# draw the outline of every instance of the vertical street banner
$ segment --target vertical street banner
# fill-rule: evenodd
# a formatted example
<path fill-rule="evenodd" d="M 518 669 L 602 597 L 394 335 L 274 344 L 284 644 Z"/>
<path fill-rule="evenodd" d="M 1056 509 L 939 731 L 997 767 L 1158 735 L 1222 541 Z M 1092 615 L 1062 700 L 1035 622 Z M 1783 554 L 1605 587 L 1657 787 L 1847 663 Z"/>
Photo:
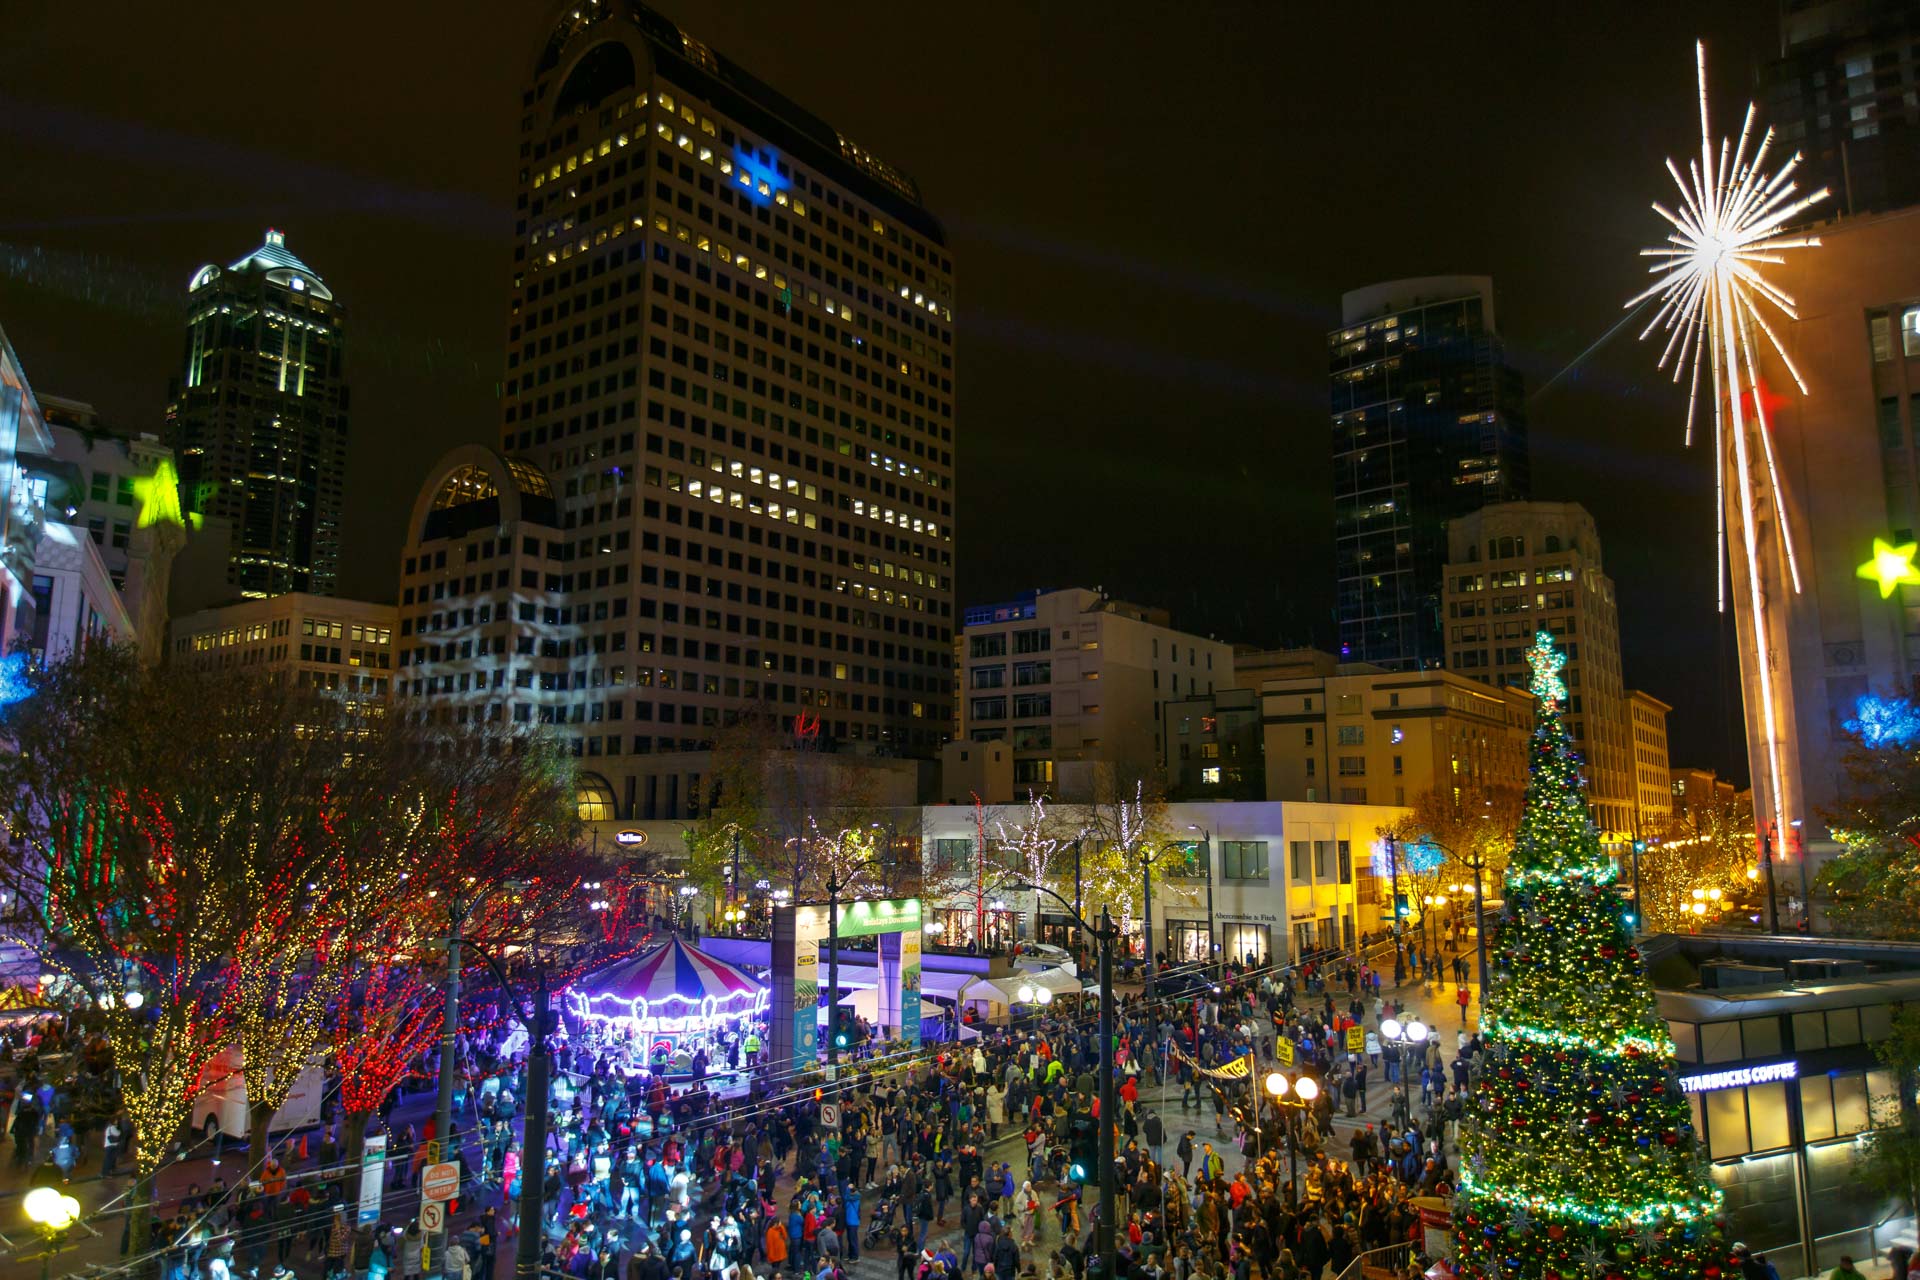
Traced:
<path fill-rule="evenodd" d="M 901 1035 L 909 1049 L 917 1049 L 921 1043 L 921 1013 L 922 935 L 917 924 L 899 935 L 901 939 L 900 981 Z"/>
<path fill-rule="evenodd" d="M 357 1223 L 361 1226 L 373 1225 L 379 1221 L 382 1207 L 384 1176 L 388 1138 L 385 1134 L 365 1137 L 358 1206 Z"/>

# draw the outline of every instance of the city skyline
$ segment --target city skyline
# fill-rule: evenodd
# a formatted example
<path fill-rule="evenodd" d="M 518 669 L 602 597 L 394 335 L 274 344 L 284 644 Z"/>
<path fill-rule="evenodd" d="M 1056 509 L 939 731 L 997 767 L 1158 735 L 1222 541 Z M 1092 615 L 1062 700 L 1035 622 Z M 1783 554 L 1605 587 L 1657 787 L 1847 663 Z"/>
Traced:
<path fill-rule="evenodd" d="M 1575 64 L 1556 60 L 1549 24 L 1516 12 L 1510 34 L 1542 52 L 1497 86 L 1471 75 L 1473 42 L 1426 17 L 1376 35 L 1386 75 L 1371 102 L 1341 108 L 1340 78 L 1312 66 L 1306 48 L 1340 30 L 1263 30 L 1276 16 L 1233 10 L 1194 19 L 1195 52 L 1145 54 L 1098 32 L 1055 68 L 1062 84 L 1004 104 L 994 91 L 950 99 L 925 84 L 971 84 L 966 68 L 991 64 L 1003 83 L 1030 83 L 1003 43 L 966 35 L 942 48 L 862 30 L 803 40 L 807 15 L 664 5 L 667 16 L 912 173 L 953 228 L 958 345 L 969 368 L 956 397 L 973 431 L 958 453 L 959 603 L 1087 582 L 1170 610 L 1182 628 L 1247 643 L 1333 643 L 1323 348 L 1343 291 L 1377 280 L 1451 270 L 1493 274 L 1530 401 L 1537 498 L 1585 502 L 1598 519 L 1620 587 L 1629 681 L 1677 703 L 1675 760 L 1738 766 L 1737 705 L 1697 678 L 1703 654 L 1719 662 L 1709 557 L 1668 547 L 1710 547 L 1709 460 L 1681 452 L 1666 430 L 1678 397 L 1618 338 L 1556 382 L 1555 375 L 1606 331 L 1643 227 L 1649 160 L 1684 139 L 1667 106 L 1690 80 L 1690 39 L 1704 33 L 1730 108 L 1777 46 L 1734 5 L 1645 18 Z M 505 5 L 470 28 L 482 48 L 459 74 L 427 69 L 410 88 L 387 90 L 394 51 L 306 48 L 314 70 L 367 63 L 366 89 L 326 143 L 302 130 L 311 107 L 290 100 L 287 128 L 153 102 L 138 67 L 84 100 L 27 77 L 15 89 L 13 139 L 50 177 L 9 228 L 0 302 L 41 390 L 95 400 L 114 421 L 147 420 L 164 396 L 166 370 L 145 353 L 177 342 L 186 275 L 236 237 L 278 225 L 355 305 L 355 411 L 342 592 L 392 600 L 401 521 L 432 460 L 453 445 L 498 441 L 506 340 L 496 298 L 511 221 L 511 106 L 541 14 Z M 1434 134 L 1371 160 L 1354 189 L 1418 187 L 1421 198 L 1392 218 L 1345 193 L 1350 144 L 1430 100 L 1446 101 L 1476 147 L 1442 147 Z M 1182 193 L 1195 216 L 1169 219 L 1156 166 L 1187 151 L 1236 182 Z M 1122 103 L 1143 68 L 1168 82 L 1163 106 L 1090 121 L 1071 95 L 1099 91 Z M 64 334 L 105 323 L 129 332 L 113 369 L 74 360 Z M 148 203 L 128 214 L 105 213 L 113 166 L 182 170 L 144 184 Z M 272 22 L 250 14 L 213 39 L 259 41 Z M 78 37 L 44 14 L 28 30 L 53 50 Z M 93 286 L 68 285 L 73 254 L 107 268 Z M 424 35 L 425 19 L 389 15 L 395 47 Z M 1509 104 L 1531 93 L 1540 101 L 1523 135 Z M 1304 175 L 1326 193 L 1304 202 L 1284 191 Z M 1270 68 L 1235 46 L 1280 50 Z M 84 133 L 78 162 L 52 155 Z M 1331 243 L 1307 256 L 1292 251 L 1307 236 Z M 1007 136 L 1001 110 L 1033 135 Z M 1582 231 L 1619 250 L 1588 252 Z"/>

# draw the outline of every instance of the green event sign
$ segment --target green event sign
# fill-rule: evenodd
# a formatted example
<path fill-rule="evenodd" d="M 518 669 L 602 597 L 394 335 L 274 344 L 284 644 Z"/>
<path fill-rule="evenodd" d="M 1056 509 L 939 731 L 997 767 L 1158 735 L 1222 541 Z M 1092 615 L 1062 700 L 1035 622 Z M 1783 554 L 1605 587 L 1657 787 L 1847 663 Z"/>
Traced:
<path fill-rule="evenodd" d="M 919 929 L 921 925 L 921 904 L 918 898 L 866 901 L 841 904 L 836 933 L 842 938 L 878 935 Z"/>

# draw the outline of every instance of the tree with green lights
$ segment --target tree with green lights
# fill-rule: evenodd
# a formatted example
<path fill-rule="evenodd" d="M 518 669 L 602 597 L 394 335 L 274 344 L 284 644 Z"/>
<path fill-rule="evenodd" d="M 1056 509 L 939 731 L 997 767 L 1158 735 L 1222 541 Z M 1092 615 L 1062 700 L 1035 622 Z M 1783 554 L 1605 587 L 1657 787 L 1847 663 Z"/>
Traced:
<path fill-rule="evenodd" d="M 1505 897 L 1482 1033 L 1489 1050 L 1474 1088 L 1461 1138 L 1462 1167 L 1454 1216 L 1460 1274 L 1494 1280 L 1648 1280 L 1722 1275 L 1728 1262 L 1713 1218 L 1720 1206 L 1674 1072 L 1675 1053 L 1614 885 L 1618 871 L 1603 852 L 1583 792 L 1578 761 L 1562 718 L 1564 657 L 1543 630 L 1528 653 L 1538 710 L 1528 791 L 1505 882 Z"/>

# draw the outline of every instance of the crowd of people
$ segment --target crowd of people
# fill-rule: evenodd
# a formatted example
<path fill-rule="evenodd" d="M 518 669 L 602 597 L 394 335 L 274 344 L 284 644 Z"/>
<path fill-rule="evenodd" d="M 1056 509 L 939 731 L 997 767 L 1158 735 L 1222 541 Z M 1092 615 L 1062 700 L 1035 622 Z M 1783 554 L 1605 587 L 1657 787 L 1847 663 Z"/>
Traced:
<path fill-rule="evenodd" d="M 423 1280 L 423 1273 L 473 1280 L 514 1249 L 527 1178 L 540 1180 L 546 1265 L 573 1276 L 635 1280 L 747 1280 L 778 1275 L 843 1280 L 851 1262 L 872 1251 L 893 1262 L 899 1280 L 1100 1280 L 1097 1074 L 1102 1046 L 1091 1005 L 995 1027 L 916 1055 L 878 1055 L 850 1065 L 838 1081 L 759 1074 L 745 1093 L 707 1079 L 655 1074 L 656 1063 L 584 1037 L 559 1045 L 544 1150 L 525 1152 L 526 1058 L 505 1030 L 462 1039 L 451 1153 L 462 1173 L 449 1249 L 427 1261 L 406 1195 L 436 1137 L 430 1121 L 405 1123 L 399 1090 L 373 1122 L 387 1140 L 388 1221 L 357 1225 L 360 1175 L 339 1115 L 268 1157 L 156 1202 L 153 1226 L 169 1280 L 305 1274 Z M 1478 1044 L 1463 1034 L 1449 1063 L 1436 1036 L 1415 1055 L 1381 1039 L 1380 1024 L 1399 1010 L 1364 962 L 1336 958 L 1286 971 L 1229 968 L 1217 985 L 1163 974 L 1159 995 L 1121 994 L 1115 1034 L 1118 1274 L 1152 1280 L 1246 1280 L 1251 1264 L 1277 1280 L 1333 1274 L 1358 1251 L 1420 1239 L 1413 1198 L 1451 1194 L 1451 1145 Z M 1290 1073 L 1314 1075 L 1324 1087 L 1312 1111 L 1281 1113 L 1220 1070 L 1238 1057 L 1275 1064 L 1285 1039 Z M 1370 1085 L 1396 1091 L 1388 1119 L 1374 1125 L 1363 1116 Z M 720 1070 L 766 1032 L 746 1024 L 718 1050 Z M 40 1094 L 47 1081 L 18 1053 L 16 1095 Z M 408 1083 L 415 1100 L 433 1089 L 431 1052 Z M 63 1061 L 101 1061 L 75 1045 Z M 1335 1121 L 1351 1116 L 1350 1134 L 1336 1139 Z M 1357 1026 L 1365 1049 L 1348 1048 Z"/>

